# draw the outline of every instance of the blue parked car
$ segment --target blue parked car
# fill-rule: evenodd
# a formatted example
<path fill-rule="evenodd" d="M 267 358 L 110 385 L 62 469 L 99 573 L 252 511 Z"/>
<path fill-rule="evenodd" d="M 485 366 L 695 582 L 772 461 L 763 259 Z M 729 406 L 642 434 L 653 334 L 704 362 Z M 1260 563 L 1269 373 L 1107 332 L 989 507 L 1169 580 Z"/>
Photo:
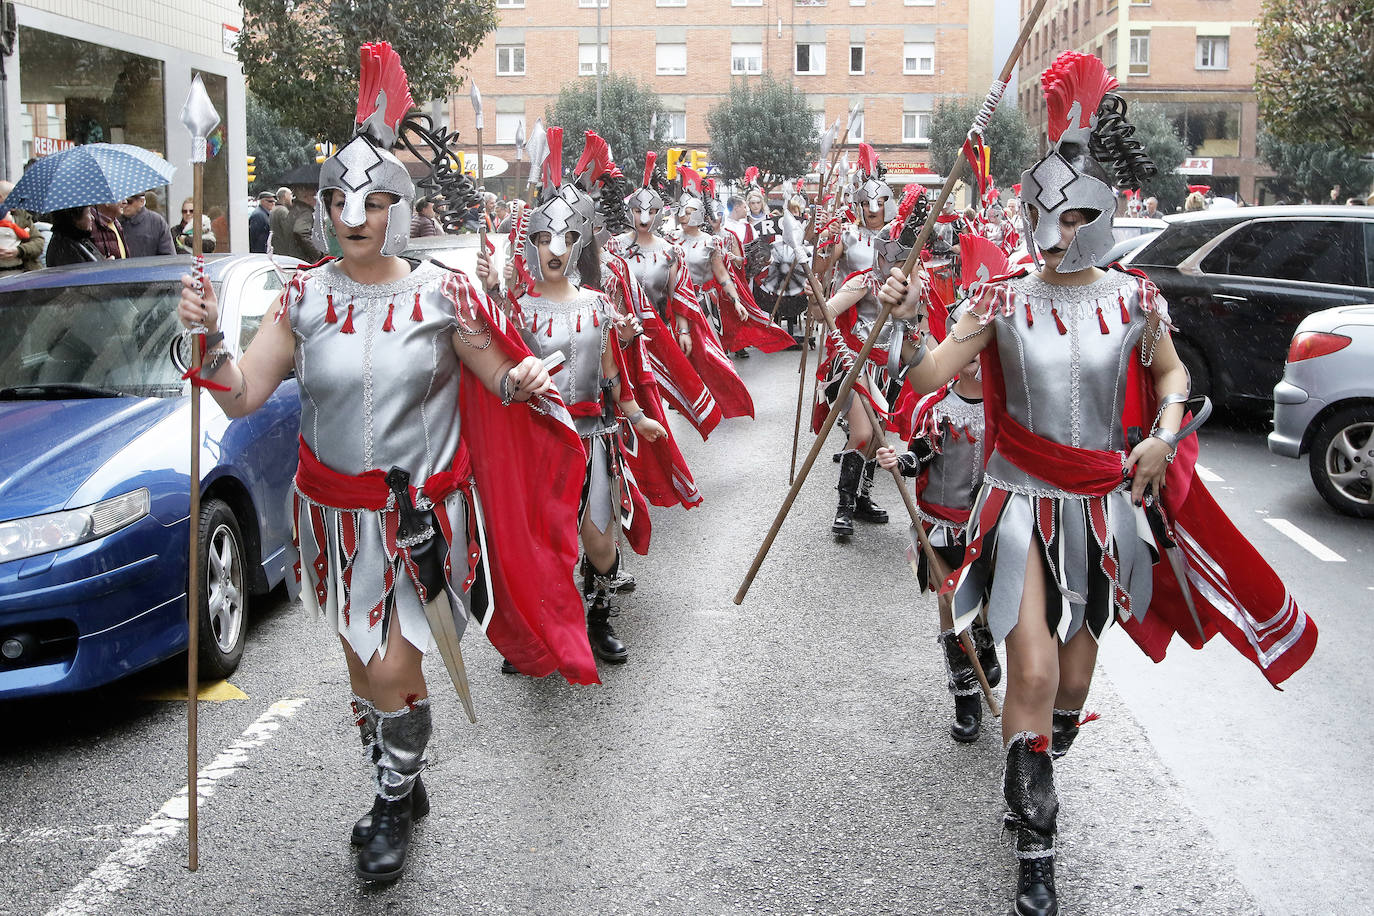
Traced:
<path fill-rule="evenodd" d="M 94 688 L 180 653 L 187 648 L 186 597 L 189 496 L 190 391 L 181 377 L 186 351 L 174 310 L 189 255 L 45 269 L 0 281 L 0 700 Z M 253 416 L 230 421 L 207 394 L 202 396 L 200 670 L 206 679 L 229 675 L 242 657 L 250 594 L 264 594 L 283 580 L 291 537 L 289 499 L 297 458 L 299 399 L 295 381 L 288 379 Z M 240 353 L 276 303 L 284 283 L 266 256 L 210 255 L 206 269 L 221 298 L 226 345 Z"/>

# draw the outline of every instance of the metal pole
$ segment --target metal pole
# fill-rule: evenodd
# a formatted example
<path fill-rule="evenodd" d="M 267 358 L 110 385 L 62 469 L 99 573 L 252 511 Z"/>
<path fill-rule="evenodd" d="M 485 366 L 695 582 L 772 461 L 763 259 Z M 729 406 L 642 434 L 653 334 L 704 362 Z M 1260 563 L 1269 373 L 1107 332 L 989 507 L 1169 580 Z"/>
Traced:
<path fill-rule="evenodd" d="M 602 105 L 602 7 L 604 2 L 609 0 L 595 0 L 596 4 L 596 71 L 596 106 L 595 113 L 598 131 L 602 128 L 601 119 Z"/>

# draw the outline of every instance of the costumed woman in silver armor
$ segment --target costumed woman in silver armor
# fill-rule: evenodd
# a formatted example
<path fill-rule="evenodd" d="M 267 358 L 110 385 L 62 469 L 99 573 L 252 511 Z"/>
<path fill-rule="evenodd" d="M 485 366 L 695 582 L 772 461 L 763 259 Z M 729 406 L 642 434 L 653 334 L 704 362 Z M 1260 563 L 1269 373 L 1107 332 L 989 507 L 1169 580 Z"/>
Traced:
<path fill-rule="evenodd" d="M 831 403 L 864 343 L 879 313 L 874 268 L 883 232 L 897 216 L 898 206 L 891 188 L 880 178 L 877 154 L 869 144 L 861 144 L 854 199 L 860 223 L 845 229 L 818 269 L 824 272 L 837 264 L 844 276 L 827 302 L 821 306 L 837 328 L 826 340 L 826 359 L 819 363 L 817 374 L 821 394 L 813 418 L 813 431 L 818 432 Z M 871 491 L 876 465 L 876 437 L 857 398 L 867 398 L 880 422 L 888 415 L 890 387 L 888 344 L 882 341 L 870 351 L 869 360 L 842 409 L 848 436 L 840 458 L 837 508 L 831 530 L 840 537 L 854 534 L 854 520 L 882 524 L 888 521 L 888 512 L 872 502 Z"/>
<path fill-rule="evenodd" d="M 1303 663 L 1316 644 L 1315 626 L 1297 609 L 1277 578 L 1191 477 L 1197 420 L 1184 425 L 1189 378 L 1172 344 L 1166 303 L 1146 277 L 1093 266 L 1113 244 L 1114 191 L 1102 157 L 1122 184 L 1135 184 L 1155 171 L 1124 119 L 1125 102 L 1110 92 L 1117 84 L 1096 57 L 1066 51 L 1042 76 L 1049 114 L 1049 153 L 1022 176 L 1028 226 L 1040 267 L 991 283 L 938 347 L 905 346 L 910 381 L 919 391 L 933 391 L 978 357 L 983 369 L 987 460 L 982 487 L 971 509 L 964 562 L 941 587 L 953 592 L 955 631 L 964 629 L 985 605 L 992 635 L 1006 644 L 1008 683 L 1002 725 L 1007 754 L 1004 790 L 1020 868 L 1013 913 L 1040 916 L 1058 913 L 1053 859 L 1058 807 L 1051 753 L 1068 751 L 1088 692 L 1101 636 L 1117 617 L 1132 637 L 1158 661 L 1175 633 L 1197 647 L 1220 631 L 1276 684 Z M 880 293 L 898 319 L 916 313 L 921 283 L 907 283 L 895 269 Z M 1177 550 L 1180 566 L 1157 562 Z M 1190 578 L 1210 586 L 1190 593 Z"/>
<path fill-rule="evenodd" d="M 625 662 L 629 652 L 611 625 L 613 583 L 618 574 L 620 559 L 616 538 L 621 529 L 639 553 L 647 553 L 650 524 L 647 505 L 628 469 L 620 436 L 619 414 L 624 414 L 635 434 L 649 444 L 667 435 L 664 427 L 646 414 L 623 383 L 616 352 L 623 340 L 613 331 L 622 330 L 626 344 L 634 337 L 631 316 L 618 315 L 604 293 L 579 283 L 582 269 L 591 271 L 598 282 L 599 264 L 594 247 L 584 261 L 580 255 L 594 242 L 590 198 L 573 186 L 563 187 L 561 172 L 562 128 L 547 130 L 549 153 L 542 170 L 541 202 L 516 229 L 523 237 L 512 238 L 517 274 L 528 272 L 529 285 L 513 295 L 512 318 L 530 349 L 546 361 L 560 353 L 564 360 L 553 379 L 570 411 L 586 452 L 586 481 L 581 498 L 579 529 L 584 551 L 580 567 L 590 643 L 598 658 L 611 663 Z"/>
<path fill-rule="evenodd" d="M 628 264 L 657 315 L 674 333 L 676 341 L 726 418 L 754 415 L 752 399 L 726 354 L 715 331 L 701 306 L 683 248 L 659 233 L 665 203 L 655 169 L 656 153 L 647 153 L 643 185 L 625 200 L 634 220 L 633 229 L 612 238 L 606 247 Z"/>
<path fill-rule="evenodd" d="M 899 454 L 889 446 L 877 449 L 876 458 L 884 469 L 898 468 L 904 476 L 916 478 L 915 491 L 917 507 L 934 550 L 948 568 L 955 569 L 963 564 L 965 541 L 965 528 L 973 501 L 983 479 L 984 429 L 980 370 L 976 360 L 961 369 L 955 381 L 920 400 L 916 408 L 913 433 L 905 453 Z M 952 601 L 945 594 L 937 600 L 941 630 L 938 641 L 947 669 L 947 686 L 954 699 L 954 716 L 950 731 L 954 740 L 966 744 L 978 739 L 982 715 L 981 689 L 972 664 L 953 626 Z M 1000 684 L 1001 671 L 990 632 L 984 622 L 976 620 L 972 627 L 977 654 L 991 687 Z M 917 571 L 922 590 L 939 591 L 941 581 L 921 551 Z"/>
<path fill-rule="evenodd" d="M 677 201 L 676 217 L 679 228 L 676 240 L 684 255 L 684 261 L 697 294 L 699 307 L 711 320 L 717 334 L 721 333 L 721 307 L 732 308 L 740 324 L 746 322 L 749 316 L 726 266 L 720 238 L 703 229 L 707 219 L 707 204 L 699 175 L 688 167 L 679 167 L 678 172 L 683 187 Z M 730 300 L 728 305 L 723 302 L 722 294 Z"/>
<path fill-rule="evenodd" d="M 788 201 L 788 213 L 781 218 L 777 234 L 772 236 L 769 245 L 768 262 L 758 285 L 762 297 L 780 320 L 785 320 L 795 341 L 800 341 L 797 324 L 805 310 L 814 248 L 805 242 L 805 229 L 802 221 L 805 202 L 799 195 Z"/>
<path fill-rule="evenodd" d="M 297 273 L 240 360 L 221 347 L 215 292 L 187 276 L 178 310 L 182 323 L 210 330 L 201 376 L 226 414 L 243 417 L 261 406 L 285 376 L 295 371 L 301 396 L 300 462 L 295 481 L 296 563 L 287 583 L 306 607 L 325 616 L 342 643 L 354 696 L 354 712 L 377 786 L 373 808 L 352 828 L 360 879 L 393 880 L 404 872 L 413 821 L 430 810 L 421 776 L 431 731 L 431 710 L 421 662 L 442 628 L 440 647 L 452 672 L 457 634 L 470 621 L 506 656 L 532 675 L 558 671 L 575 684 L 598 682 L 572 571 L 576 558 L 576 513 L 584 466 L 580 441 L 543 365 L 462 274 L 398 257 L 408 243 L 415 190 L 404 165 L 390 152 L 399 131 L 424 130 L 405 118 L 413 103 L 396 53 L 383 44 L 363 46 L 357 134 L 322 165 L 314 233 L 318 248 L 334 239 L 343 257 Z"/>

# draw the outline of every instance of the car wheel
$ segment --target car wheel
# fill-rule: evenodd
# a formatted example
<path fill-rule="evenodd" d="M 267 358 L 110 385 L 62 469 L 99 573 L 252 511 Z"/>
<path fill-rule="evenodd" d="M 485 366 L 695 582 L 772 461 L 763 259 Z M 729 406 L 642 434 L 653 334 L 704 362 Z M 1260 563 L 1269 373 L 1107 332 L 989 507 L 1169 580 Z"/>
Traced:
<path fill-rule="evenodd" d="M 248 594 L 243 539 L 237 522 L 228 505 L 218 499 L 209 499 L 200 506 L 200 560 L 202 572 L 199 632 L 199 670 L 202 679 L 222 679 L 234 673 L 241 659 L 245 643 Z"/>
<path fill-rule="evenodd" d="M 1205 360 L 1195 346 L 1185 341 L 1175 340 L 1174 345 L 1180 360 L 1187 370 L 1190 378 L 1190 394 L 1194 397 L 1205 395 L 1212 398 L 1212 383 L 1210 371 Z"/>
<path fill-rule="evenodd" d="M 1310 472 L 1316 489 L 1331 506 L 1348 515 L 1367 518 L 1374 517 L 1374 407 L 1356 406 L 1337 411 L 1322 422 L 1313 437 L 1309 459 Z"/>

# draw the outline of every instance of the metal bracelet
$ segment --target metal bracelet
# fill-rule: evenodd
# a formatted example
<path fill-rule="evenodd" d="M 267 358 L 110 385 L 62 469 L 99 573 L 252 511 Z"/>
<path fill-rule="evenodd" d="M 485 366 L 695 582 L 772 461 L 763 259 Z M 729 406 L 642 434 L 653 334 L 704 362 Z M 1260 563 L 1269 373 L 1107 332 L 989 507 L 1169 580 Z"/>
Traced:
<path fill-rule="evenodd" d="M 640 409 L 627 418 L 632 427 L 645 418 L 645 414 L 644 410 Z"/>
<path fill-rule="evenodd" d="M 208 361 L 204 362 L 201 371 L 201 378 L 209 378 L 218 372 L 234 356 L 228 350 L 221 347 L 207 353 Z"/>
<path fill-rule="evenodd" d="M 914 368 L 924 360 L 927 354 L 927 345 L 923 334 L 920 339 L 916 342 L 914 351 L 912 357 L 905 363 L 908 369 Z"/>
<path fill-rule="evenodd" d="M 1151 431 L 1150 437 L 1155 438 L 1164 443 L 1170 450 L 1169 455 L 1167 460 L 1172 462 L 1178 447 L 1179 441 L 1178 433 L 1173 431 L 1155 428 Z"/>
<path fill-rule="evenodd" d="M 508 371 L 503 376 L 500 385 L 500 394 L 502 406 L 510 406 L 514 398 L 511 384 L 510 373 L 513 369 Z"/>

